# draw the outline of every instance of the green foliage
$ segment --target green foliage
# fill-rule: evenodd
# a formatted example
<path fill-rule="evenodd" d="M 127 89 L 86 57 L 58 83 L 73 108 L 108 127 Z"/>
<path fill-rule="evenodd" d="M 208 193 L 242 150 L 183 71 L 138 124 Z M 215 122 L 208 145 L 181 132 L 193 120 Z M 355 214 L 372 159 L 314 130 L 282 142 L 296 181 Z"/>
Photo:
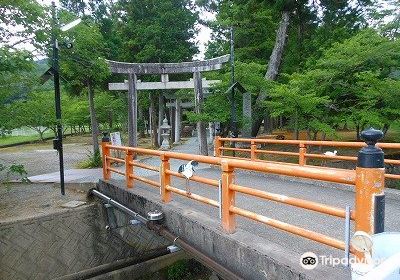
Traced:
<path fill-rule="evenodd" d="M 113 128 L 113 124 L 117 123 L 118 124 L 124 122 L 126 117 L 125 113 L 127 110 L 127 104 L 122 99 L 103 91 L 97 93 L 95 97 L 95 105 L 97 118 L 99 123 L 106 127 L 110 130 Z"/>
<path fill-rule="evenodd" d="M 117 35 L 122 45 L 118 56 L 121 60 L 136 62 L 174 62 L 191 60 L 193 54 L 197 52 L 195 45 L 191 40 L 196 33 L 195 24 L 198 17 L 191 1 L 183 0 L 163 0 L 159 1 L 147 0 L 120 0 L 114 5 L 115 13 L 114 22 L 116 23 Z"/>
<path fill-rule="evenodd" d="M 37 43 L 43 40 L 44 38 L 45 12 L 43 7 L 35 0 L 2 0 L 0 8 L 0 45 L 6 45 L 12 48 L 23 42 Z M 23 38 L 11 44 L 9 40 L 14 37 L 15 38 Z M 8 28 L 12 26 L 18 26 L 18 28 Z"/>
<path fill-rule="evenodd" d="M 188 260 L 180 260 L 168 267 L 167 272 L 167 279 L 170 280 L 179 280 L 184 279 L 189 276 L 190 276 L 189 266 L 188 264 Z"/>
<path fill-rule="evenodd" d="M 27 173 L 24 166 L 19 164 L 10 164 L 5 162 L 0 159 L 0 184 L 3 183 L 7 183 L 11 178 L 15 178 L 16 177 L 20 179 L 24 182 L 28 182 L 30 180 L 26 177 Z"/>
<path fill-rule="evenodd" d="M 54 96 L 52 92 L 32 92 L 28 94 L 28 95 L 26 100 L 19 100 L 11 104 L 7 109 L 7 122 L 9 127 L 14 128 L 18 128 L 24 126 L 26 126 L 38 132 L 41 140 L 43 140 L 43 133 L 50 128 L 54 128 L 55 124 L 55 121 Z"/>
<path fill-rule="evenodd" d="M 223 82 L 210 89 L 210 93 L 204 102 L 201 114 L 196 114 L 192 112 L 187 112 L 186 114 L 190 122 L 195 122 L 200 120 L 210 122 L 220 122 L 226 125 L 229 124 L 231 116 L 231 106 L 230 99 L 231 93 L 226 91 L 228 90 L 230 81 L 230 72 L 218 76 Z M 236 62 L 235 65 L 236 80 L 249 92 L 254 94 L 261 91 L 269 91 L 273 85 L 271 82 L 264 79 L 264 73 L 265 65 L 254 63 L 250 63 Z M 239 123 L 243 123 L 242 116 L 242 93 L 237 90 L 235 92 L 235 103 L 236 113 Z"/>
<path fill-rule="evenodd" d="M 63 121 L 64 125 L 77 126 L 86 126 L 90 124 L 89 108 L 87 99 L 85 98 L 73 96 L 69 97 L 63 96 L 62 102 L 63 108 Z"/>
<path fill-rule="evenodd" d="M 78 164 L 78 168 L 86 169 L 97 168 L 102 167 L 102 160 L 101 156 L 100 151 L 95 151 L 97 152 L 89 152 L 88 156 L 87 154 L 87 159 L 83 161 Z"/>
<path fill-rule="evenodd" d="M 294 77 L 289 85 L 286 84 L 278 85 L 270 93 L 271 101 L 266 102 L 268 107 L 272 109 L 272 116 L 290 116 L 290 124 L 293 129 L 297 131 L 300 129 L 310 128 L 313 130 L 317 130 L 324 129 L 327 133 L 329 128 L 324 121 L 326 107 L 329 103 L 329 100 L 327 96 L 319 96 L 314 92 L 305 93 L 301 90 L 300 86 L 296 85 L 296 81 Z"/>
<path fill-rule="evenodd" d="M 63 77 L 68 80 L 67 88 L 71 93 L 80 94 L 84 88 L 86 88 L 90 86 L 95 87 L 96 84 L 104 81 L 109 75 L 109 69 L 104 59 L 105 51 L 104 39 L 98 27 L 93 22 L 87 21 L 78 25 L 67 32 L 65 39 L 73 42 L 73 49 L 61 49 L 61 72 Z M 64 16 L 69 19 L 71 16 L 67 15 Z"/>
<path fill-rule="evenodd" d="M 368 125 L 380 127 L 386 132 L 393 120 L 400 119 L 400 111 L 395 101 L 400 99 L 399 81 L 392 77 L 393 70 L 400 68 L 400 43 L 396 41 L 391 41 L 372 30 L 367 29 L 342 43 L 338 43 L 324 52 L 321 58 L 316 61 L 314 65 L 302 73 L 288 76 L 286 85 L 278 85 L 271 95 L 272 100 L 268 103 L 276 116 L 289 116 L 298 120 L 298 124 L 300 128 L 320 129 L 325 127 L 324 131 L 335 129 L 344 122 L 352 123 L 362 128 Z"/>

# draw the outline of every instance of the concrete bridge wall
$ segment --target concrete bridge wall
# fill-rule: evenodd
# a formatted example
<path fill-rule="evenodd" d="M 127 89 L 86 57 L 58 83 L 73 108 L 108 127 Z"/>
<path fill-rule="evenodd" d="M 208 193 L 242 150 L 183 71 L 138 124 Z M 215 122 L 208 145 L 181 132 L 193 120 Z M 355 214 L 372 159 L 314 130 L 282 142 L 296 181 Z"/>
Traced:
<path fill-rule="evenodd" d="M 106 221 L 105 213 L 100 204 L 91 204 L 74 209 L 66 209 L 59 212 L 26 219 L 0 223 L 0 279 L 24 279 L 35 280 L 52 279 L 129 257 L 139 256 L 150 250 L 164 246 L 168 243 L 157 235 L 148 233 L 146 228 L 138 226 L 126 226 L 126 217 L 116 212 L 118 222 L 121 228 L 111 231 L 105 229 Z"/>
<path fill-rule="evenodd" d="M 108 182 L 100 181 L 97 186 L 100 191 L 135 211 L 143 215 L 149 211 L 157 209 L 163 211 L 165 215 L 165 226 L 172 232 L 199 250 L 244 279 L 248 280 L 273 279 L 340 279 L 333 271 L 317 269 L 310 271 L 303 270 L 299 263 L 299 259 L 292 256 L 288 250 L 274 243 L 268 241 L 248 232 L 239 229 L 236 233 L 229 235 L 222 231 L 219 221 L 214 220 L 210 217 L 194 210 L 188 208 L 176 201 L 165 204 L 161 203 L 158 195 L 140 188 L 126 189 L 124 183 L 112 180 Z"/>

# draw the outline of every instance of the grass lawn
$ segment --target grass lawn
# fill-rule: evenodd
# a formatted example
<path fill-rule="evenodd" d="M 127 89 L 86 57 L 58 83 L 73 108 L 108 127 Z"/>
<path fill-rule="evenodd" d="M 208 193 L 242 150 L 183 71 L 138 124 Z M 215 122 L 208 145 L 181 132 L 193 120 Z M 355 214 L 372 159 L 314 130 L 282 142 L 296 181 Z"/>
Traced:
<path fill-rule="evenodd" d="M 6 136 L 0 137 L 0 147 L 4 145 L 14 144 L 26 142 L 31 141 L 36 141 L 40 140 L 39 135 L 37 134 L 33 135 L 25 136 Z M 54 135 L 53 131 L 49 131 L 45 132 L 43 137 L 45 138 L 50 137 L 54 137 Z"/>

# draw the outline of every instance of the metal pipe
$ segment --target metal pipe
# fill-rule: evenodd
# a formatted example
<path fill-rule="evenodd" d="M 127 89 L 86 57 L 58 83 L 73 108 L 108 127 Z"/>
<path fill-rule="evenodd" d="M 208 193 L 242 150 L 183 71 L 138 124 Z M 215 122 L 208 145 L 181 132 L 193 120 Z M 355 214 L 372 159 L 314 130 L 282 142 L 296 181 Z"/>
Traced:
<path fill-rule="evenodd" d="M 176 236 L 167 230 L 164 226 L 157 224 L 153 223 L 149 223 L 148 228 L 155 231 L 163 236 L 169 240 L 172 241 L 179 247 L 191 255 L 197 260 L 205 265 L 214 271 L 220 276 L 224 279 L 231 280 L 238 280 L 243 279 L 232 272 L 216 262 L 209 257 L 199 251 L 184 241 L 178 236 Z"/>
<path fill-rule="evenodd" d="M 230 280 L 240 280 L 242 279 L 232 272 L 216 262 L 209 257 L 199 251 L 195 248 L 182 240 L 181 236 L 177 236 L 168 231 L 165 227 L 147 219 L 130 209 L 107 196 L 97 190 L 93 189 L 88 192 L 106 201 L 110 204 L 116 207 L 120 210 L 146 224 L 148 228 L 163 236 L 167 239 L 173 242 L 173 243 L 187 252 L 200 262 L 216 272 L 218 274 L 225 279 Z"/>
<path fill-rule="evenodd" d="M 156 249 L 152 250 L 146 254 L 135 258 L 131 258 L 120 260 L 110 263 L 104 264 L 94 267 L 77 272 L 57 278 L 55 280 L 74 280 L 87 279 L 117 270 L 153 259 L 166 255 L 171 253 L 167 247 L 163 247 Z"/>
<path fill-rule="evenodd" d="M 139 214 L 140 213 L 135 212 L 123 205 L 114 200 L 100 192 L 94 189 L 93 189 L 89 191 L 89 192 L 100 198 L 110 204 L 116 207 L 122 211 L 133 217 L 138 220 L 146 224 L 149 221 L 144 217 Z"/>
<path fill-rule="evenodd" d="M 350 234 L 351 212 L 351 208 L 348 206 L 346 206 L 345 226 L 345 248 L 345 252 L 346 264 L 347 268 L 349 266 L 350 252 Z"/>

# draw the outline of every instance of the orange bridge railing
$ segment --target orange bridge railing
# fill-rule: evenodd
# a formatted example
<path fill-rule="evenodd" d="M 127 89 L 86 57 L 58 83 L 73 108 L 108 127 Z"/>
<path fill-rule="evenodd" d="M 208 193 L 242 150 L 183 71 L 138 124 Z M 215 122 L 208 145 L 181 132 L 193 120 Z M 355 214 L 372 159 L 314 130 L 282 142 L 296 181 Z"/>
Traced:
<path fill-rule="evenodd" d="M 307 159 L 318 159 L 326 161 L 332 160 L 335 161 L 344 161 L 357 162 L 357 156 L 340 155 L 340 153 L 334 155 L 332 150 L 336 148 L 341 148 L 350 149 L 361 148 L 367 146 L 364 142 L 350 142 L 328 141 L 285 140 L 265 139 L 235 138 L 225 138 L 217 137 L 215 140 L 214 153 L 216 157 L 229 158 L 238 158 L 256 161 L 277 161 L 272 159 L 260 159 L 258 155 L 267 155 L 297 158 L 297 163 L 302 166 L 309 165 L 317 165 L 314 163 L 310 163 Z M 400 155 L 400 143 L 378 143 L 377 145 L 384 150 L 396 150 Z M 330 154 L 321 153 L 309 152 L 314 147 L 332 147 Z M 400 171 L 400 160 L 392 159 L 383 159 L 386 165 L 398 166 Z M 400 180 L 400 174 L 393 174 L 387 169 L 385 176 L 388 179 Z M 297 148 L 297 151 L 284 151 L 273 148 L 275 147 L 286 148 L 286 150 L 292 150 Z M 242 147 L 234 147 L 239 144 Z M 225 154 L 230 151 L 230 155 Z"/>
<path fill-rule="evenodd" d="M 383 230 L 383 217 L 378 198 L 384 196 L 384 188 L 385 170 L 383 166 L 383 155 L 375 145 L 376 141 L 379 137 L 374 135 L 367 148 L 359 158 L 359 162 L 356 170 L 311 166 L 305 164 L 305 152 L 300 150 L 299 154 L 303 164 L 289 164 L 266 161 L 262 163 L 255 161 L 231 158 L 224 158 L 220 155 L 216 157 L 162 151 L 139 148 L 111 145 L 108 137 L 104 137 L 102 142 L 103 174 L 104 180 L 109 180 L 113 172 L 125 176 L 127 188 L 134 188 L 135 181 L 139 181 L 159 189 L 162 203 L 170 203 L 173 193 L 220 209 L 222 227 L 228 234 L 236 231 L 236 216 L 241 216 L 308 239 L 342 250 L 350 249 L 351 254 L 356 252 L 345 242 L 329 236 L 270 218 L 237 206 L 235 197 L 238 192 L 255 198 L 272 201 L 297 207 L 327 215 L 343 218 L 354 221 L 356 231 L 363 231 L 370 234 Z M 355 188 L 355 207 L 350 212 L 345 209 L 311 201 L 277 194 L 236 184 L 235 179 L 235 173 L 237 169 L 299 177 L 337 183 L 346 184 Z M 220 202 L 209 198 L 174 187 L 171 183 L 171 177 L 185 178 L 181 174 L 170 169 L 170 159 L 188 161 L 192 160 L 219 167 L 221 172 L 220 180 L 211 179 L 199 176 L 194 176 L 189 179 L 220 191 Z M 142 163 L 133 159 L 137 155 L 144 155 L 157 157 L 161 160 L 160 166 L 153 166 Z M 135 168 L 141 168 L 153 171 L 159 172 L 159 180 L 155 181 L 148 178 L 135 175 Z M 288 143 L 299 145 L 301 150 L 313 143 L 292 141 Z M 125 156 L 121 158 L 111 156 L 111 150 L 118 151 Z M 121 170 L 113 166 L 114 162 L 124 164 L 125 168 Z M 266 141 L 249 139 L 254 147 L 257 141 Z M 254 154 L 258 151 L 253 147 L 250 153 Z M 217 146 L 215 151 L 222 151 L 221 146 Z M 362 143 L 351 144 L 361 148 Z M 219 139 L 220 143 L 231 139 Z"/>

